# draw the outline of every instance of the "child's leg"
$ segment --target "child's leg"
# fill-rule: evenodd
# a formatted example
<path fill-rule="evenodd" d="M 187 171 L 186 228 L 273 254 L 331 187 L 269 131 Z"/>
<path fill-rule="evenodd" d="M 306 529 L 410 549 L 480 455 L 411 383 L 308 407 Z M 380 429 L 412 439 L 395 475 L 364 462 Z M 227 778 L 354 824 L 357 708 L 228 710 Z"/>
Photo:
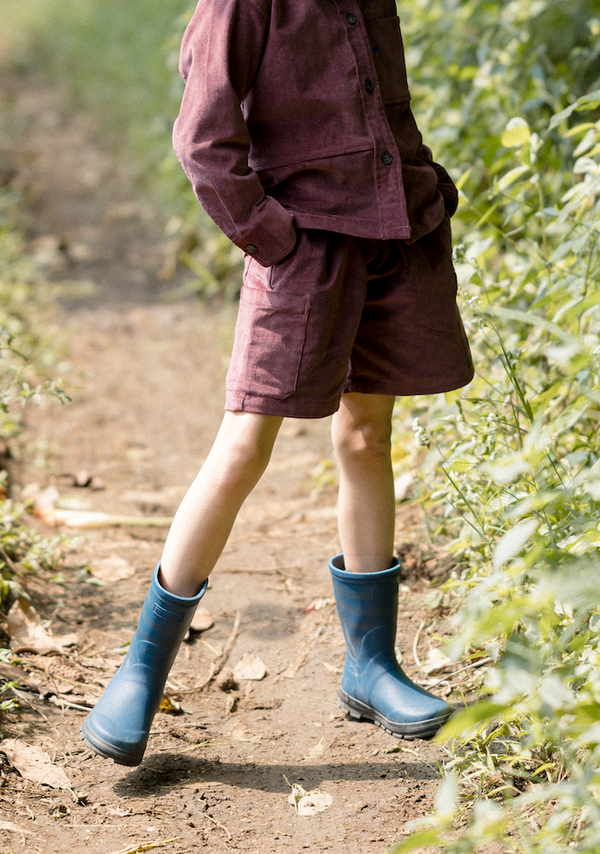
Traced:
<path fill-rule="evenodd" d="M 394 484 L 391 462 L 391 420 L 395 397 L 389 395 L 352 393 L 343 395 L 339 409 L 333 417 L 332 438 L 340 469 L 338 523 L 346 570 L 360 573 L 381 571 L 390 567 L 393 553 L 395 513 Z"/>
<path fill-rule="evenodd" d="M 259 480 L 268 463 L 279 428 L 283 418 L 246 412 L 231 412 L 227 411 L 218 434 L 203 467 L 184 498 L 176 514 L 165 544 L 161 565 L 161 582 L 166 590 L 176 595 L 190 597 L 196 594 L 212 570 L 225 545 L 236 517 L 245 499 Z"/>
<path fill-rule="evenodd" d="M 157 565 L 138 625 L 125 660 L 82 725 L 81 735 L 87 745 L 101 755 L 124 765 L 138 765 L 143 757 L 152 721 L 160 703 L 168 674 L 206 585 L 206 580 L 224 546 L 241 505 L 266 468 L 282 418 L 241 412 L 227 412 L 208 458 L 178 510 L 165 547 L 163 560 Z"/>
<path fill-rule="evenodd" d="M 391 422 L 394 396 L 352 393 L 343 395 L 340 407 L 333 420 L 332 436 L 340 467 L 339 528 L 343 552 L 329 561 L 338 612 L 346 643 L 346 654 L 339 695 L 340 707 L 353 718 L 372 721 L 396 736 L 411 738 L 432 736 L 446 720 L 451 710 L 447 704 L 412 682 L 397 663 L 395 651 L 400 564 L 393 556 L 395 509 L 394 488 L 391 461 Z"/>

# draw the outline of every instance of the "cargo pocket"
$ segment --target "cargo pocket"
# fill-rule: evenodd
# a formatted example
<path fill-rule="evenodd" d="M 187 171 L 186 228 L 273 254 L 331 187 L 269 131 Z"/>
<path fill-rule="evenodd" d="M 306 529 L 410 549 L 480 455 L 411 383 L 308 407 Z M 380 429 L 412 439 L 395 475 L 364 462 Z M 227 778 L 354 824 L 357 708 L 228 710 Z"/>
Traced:
<path fill-rule="evenodd" d="M 305 341 L 310 299 L 300 294 L 285 294 L 244 286 L 241 290 L 232 357 L 226 380 L 227 390 L 283 399 L 290 396 L 296 389 Z"/>
<path fill-rule="evenodd" d="M 405 62 L 404 49 L 400 27 L 400 21 L 398 17 L 365 21 L 371 47 L 374 57 L 383 104 L 404 102 L 410 99 Z"/>

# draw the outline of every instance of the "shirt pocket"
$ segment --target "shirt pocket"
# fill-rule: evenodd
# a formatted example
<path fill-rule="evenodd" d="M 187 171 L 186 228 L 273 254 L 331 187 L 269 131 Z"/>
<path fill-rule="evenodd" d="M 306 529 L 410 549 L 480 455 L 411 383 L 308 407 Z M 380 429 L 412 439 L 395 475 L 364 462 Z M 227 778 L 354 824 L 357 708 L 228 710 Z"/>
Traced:
<path fill-rule="evenodd" d="M 378 77 L 379 86 L 384 104 L 391 103 L 405 102 L 411 100 L 408 85 L 403 42 L 400 27 L 400 21 L 398 17 L 365 21 Z"/>
<path fill-rule="evenodd" d="M 278 293 L 245 285 L 241 291 L 231 364 L 226 379 L 227 389 L 281 399 L 288 397 L 295 392 L 306 336 L 309 306 L 309 299 L 303 295 Z"/>

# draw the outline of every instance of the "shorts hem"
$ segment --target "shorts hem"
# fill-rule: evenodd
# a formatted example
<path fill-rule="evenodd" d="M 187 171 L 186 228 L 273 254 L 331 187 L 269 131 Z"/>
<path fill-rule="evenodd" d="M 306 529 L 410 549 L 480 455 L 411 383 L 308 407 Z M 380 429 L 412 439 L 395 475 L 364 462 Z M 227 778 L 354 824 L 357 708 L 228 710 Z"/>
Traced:
<path fill-rule="evenodd" d="M 314 419 L 327 417 L 335 413 L 339 407 L 340 396 L 326 402 L 311 400 L 300 400 L 294 397 L 284 398 L 277 398 L 250 394 L 246 392 L 240 392 L 226 391 L 225 407 L 226 411 L 242 411 L 282 417 Z"/>
<path fill-rule="evenodd" d="M 410 378 L 404 383 L 396 381 L 388 384 L 379 384 L 371 382 L 362 384 L 358 381 L 347 382 L 344 386 L 342 393 L 382 394 L 399 397 L 436 394 L 450 392 L 466 386 L 471 382 L 474 376 L 474 370 L 470 369 L 457 374 L 448 375 L 431 379 Z"/>
<path fill-rule="evenodd" d="M 462 372 L 426 380 L 411 378 L 404 383 L 395 382 L 386 384 L 351 382 L 345 384 L 339 396 L 325 402 L 300 400 L 292 396 L 288 398 L 277 398 L 250 394 L 246 392 L 227 391 L 225 405 L 227 411 L 244 411 L 282 417 L 315 419 L 328 417 L 336 412 L 339 407 L 341 395 L 349 393 L 379 394 L 397 397 L 446 393 L 467 386 L 474 377 L 474 370 L 470 368 Z"/>

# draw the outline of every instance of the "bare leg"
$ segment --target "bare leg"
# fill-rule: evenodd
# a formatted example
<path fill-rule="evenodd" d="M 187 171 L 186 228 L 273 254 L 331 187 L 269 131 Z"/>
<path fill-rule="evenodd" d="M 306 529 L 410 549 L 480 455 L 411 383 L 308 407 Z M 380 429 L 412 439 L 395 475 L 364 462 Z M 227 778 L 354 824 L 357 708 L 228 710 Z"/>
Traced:
<path fill-rule="evenodd" d="M 390 567 L 393 554 L 395 511 L 394 486 L 391 459 L 391 422 L 394 400 L 394 396 L 354 393 L 343 395 L 339 411 L 333 416 L 332 439 L 340 469 L 340 478 L 338 508 L 338 526 L 346 570 L 353 572 L 378 572 Z"/>
<path fill-rule="evenodd" d="M 227 411 L 212 448 L 201 470 L 185 496 L 176 514 L 165 544 L 161 565 L 161 583 L 168 592 L 184 597 L 194 597 L 212 570 L 226 543 L 237 515 L 245 499 L 257 483 L 267 466 L 283 418 L 252 413 Z"/>

